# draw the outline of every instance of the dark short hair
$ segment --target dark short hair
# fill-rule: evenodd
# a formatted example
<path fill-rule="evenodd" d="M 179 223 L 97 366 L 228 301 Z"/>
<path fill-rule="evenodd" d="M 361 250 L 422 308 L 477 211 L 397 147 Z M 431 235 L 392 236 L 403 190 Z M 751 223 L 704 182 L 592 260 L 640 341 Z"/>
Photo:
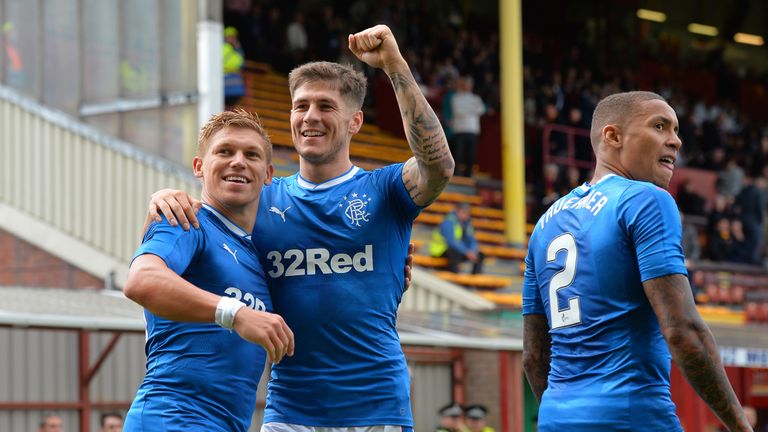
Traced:
<path fill-rule="evenodd" d="M 116 412 L 106 412 L 101 415 L 100 420 L 100 424 L 102 427 L 105 426 L 105 423 L 108 418 L 112 417 L 119 418 L 122 422 L 123 418 L 124 417 L 120 414 Z"/>
<path fill-rule="evenodd" d="M 288 80 L 291 97 L 293 98 L 296 89 L 305 84 L 311 82 L 325 82 L 330 84 L 332 88 L 337 89 L 341 95 L 343 97 L 354 103 L 354 107 L 357 111 L 361 109 L 365 98 L 367 83 L 365 76 L 359 71 L 355 70 L 351 65 L 343 65 L 338 63 L 321 61 L 304 64 L 293 69 L 289 74 Z"/>
<path fill-rule="evenodd" d="M 628 92 L 618 93 L 607 96 L 598 103 L 595 109 L 592 120 L 590 136 L 593 147 L 596 151 L 599 144 L 603 129 L 606 125 L 613 124 L 617 124 L 622 125 L 637 112 L 640 103 L 651 100 L 660 100 L 666 102 L 663 97 L 653 92 L 645 91 L 632 91 Z"/>

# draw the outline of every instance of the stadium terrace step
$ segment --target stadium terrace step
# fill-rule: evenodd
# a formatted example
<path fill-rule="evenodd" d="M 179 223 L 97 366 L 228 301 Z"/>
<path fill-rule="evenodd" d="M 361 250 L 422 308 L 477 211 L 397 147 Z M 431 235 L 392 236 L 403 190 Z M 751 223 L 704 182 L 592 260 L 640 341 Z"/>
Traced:
<path fill-rule="evenodd" d="M 245 75 L 244 78 L 246 88 L 248 93 L 258 90 L 265 91 L 282 98 L 286 96 L 290 99 L 288 83 L 282 83 L 266 78 L 268 75 L 257 75 L 253 76 Z"/>
<path fill-rule="evenodd" d="M 249 89 L 245 99 L 250 98 L 264 100 L 268 100 L 276 102 L 288 104 L 290 110 L 291 99 L 288 90 L 280 87 L 273 86 L 273 88 L 253 88 Z"/>
<path fill-rule="evenodd" d="M 444 191 L 439 197 L 437 201 L 456 203 L 467 203 L 477 205 L 481 205 L 481 197 L 476 195 L 472 195 L 455 192 Z"/>
<path fill-rule="evenodd" d="M 260 111 L 267 110 L 281 111 L 290 116 L 291 104 L 290 100 L 283 101 L 256 96 L 245 96 L 241 102 L 242 104 L 254 107 L 256 112 L 260 114 Z"/>
<path fill-rule="evenodd" d="M 507 243 L 506 236 L 503 234 L 494 233 L 485 231 L 475 231 L 475 236 L 477 241 L 481 243 L 492 243 L 496 244 L 503 245 Z"/>
<path fill-rule="evenodd" d="M 500 306 L 518 309 L 522 308 L 522 293 L 506 293 L 483 291 L 479 291 L 475 293 L 486 299 L 491 301 Z"/>
<path fill-rule="evenodd" d="M 481 245 L 479 248 L 481 252 L 487 256 L 513 260 L 524 260 L 527 254 L 527 250 L 523 249 L 513 248 L 501 246 L 487 246 Z"/>
<path fill-rule="evenodd" d="M 447 271 L 436 271 L 434 274 L 444 280 L 465 286 L 481 288 L 494 289 L 507 288 L 512 282 L 512 278 L 507 277 L 483 274 L 471 274 L 455 273 Z"/>
<path fill-rule="evenodd" d="M 470 212 L 473 217 L 504 220 L 504 215 L 502 210 L 495 209 L 487 207 L 476 206 L 472 206 Z M 442 201 L 436 201 L 427 208 L 428 211 L 439 213 L 446 214 L 455 209 L 455 205 L 451 203 Z"/>
<path fill-rule="evenodd" d="M 274 73 L 271 65 L 267 63 L 254 61 L 255 60 L 248 60 L 246 59 L 244 63 L 244 69 L 249 72 L 260 74 L 265 74 Z"/>
<path fill-rule="evenodd" d="M 414 254 L 413 263 L 420 266 L 424 267 L 435 268 L 446 268 L 448 265 L 448 258 L 437 258 L 426 255 Z"/>
<path fill-rule="evenodd" d="M 354 157 L 388 162 L 393 163 L 403 162 L 411 156 L 410 150 L 406 150 L 382 147 L 368 144 L 353 140 L 350 149 L 350 155 Z M 290 133 L 278 130 L 271 130 L 269 133 L 273 145 L 285 146 L 293 148 L 292 139 Z"/>

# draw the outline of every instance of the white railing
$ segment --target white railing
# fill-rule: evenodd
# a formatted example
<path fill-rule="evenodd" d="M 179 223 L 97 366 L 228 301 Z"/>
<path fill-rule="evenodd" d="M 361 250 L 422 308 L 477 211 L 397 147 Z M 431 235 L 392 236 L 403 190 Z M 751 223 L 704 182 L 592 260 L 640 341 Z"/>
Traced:
<path fill-rule="evenodd" d="M 116 284 L 122 285 L 130 258 L 141 240 L 141 232 L 150 193 L 162 188 L 184 189 L 195 197 L 200 197 L 200 183 L 191 175 L 191 169 L 178 166 L 100 132 L 65 115 L 38 104 L 5 87 L 0 86 L 0 212 L 0 222 L 20 236 L 84 269 L 104 278 L 117 274 Z M 412 289 L 403 297 L 402 309 L 424 311 L 471 309 L 476 310 L 493 309 L 493 303 L 419 269 L 414 269 Z"/>
<path fill-rule="evenodd" d="M 168 187 L 187 190 L 196 197 L 200 195 L 200 186 L 189 169 L 173 164 L 100 132 L 61 113 L 42 106 L 5 87 L 0 86 L 0 201 L 32 218 L 44 223 L 85 244 L 126 264 L 140 241 L 140 235 L 150 194 L 159 188 Z"/>

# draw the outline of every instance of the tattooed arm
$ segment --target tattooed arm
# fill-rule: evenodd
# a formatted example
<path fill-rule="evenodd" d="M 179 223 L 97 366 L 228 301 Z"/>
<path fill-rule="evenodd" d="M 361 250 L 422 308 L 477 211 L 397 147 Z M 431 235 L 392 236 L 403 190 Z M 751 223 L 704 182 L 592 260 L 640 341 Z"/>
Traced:
<path fill-rule="evenodd" d="M 726 375 L 713 335 L 696 310 L 693 298 L 687 277 L 679 273 L 649 280 L 643 283 L 645 293 L 650 302 L 657 317 L 662 331 L 674 360 L 689 382 L 700 396 L 731 431 L 748 431 L 752 430 Z"/>
<path fill-rule="evenodd" d="M 551 340 L 549 334 L 549 326 L 545 315 L 541 314 L 526 314 L 524 318 L 523 353 L 522 363 L 524 371 L 533 392 L 539 403 L 541 402 L 541 398 L 548 384 L 547 380 L 550 368 Z"/>
<path fill-rule="evenodd" d="M 440 194 L 453 174 L 454 164 L 443 129 L 436 115 L 424 97 L 399 50 L 393 34 L 387 26 L 379 25 L 349 36 L 349 48 L 360 60 L 374 67 L 382 69 L 390 78 L 398 101 L 408 142 L 414 154 L 404 165 L 402 175 L 403 181 L 411 197 L 416 204 L 425 206 L 433 202 Z"/>

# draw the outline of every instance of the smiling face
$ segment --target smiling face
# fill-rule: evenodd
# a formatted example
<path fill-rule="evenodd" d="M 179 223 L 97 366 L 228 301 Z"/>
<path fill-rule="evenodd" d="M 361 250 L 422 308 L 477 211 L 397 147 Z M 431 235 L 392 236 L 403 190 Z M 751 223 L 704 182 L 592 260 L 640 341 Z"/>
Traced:
<path fill-rule="evenodd" d="M 255 209 L 263 186 L 271 182 L 273 169 L 269 160 L 268 144 L 262 135 L 252 129 L 229 126 L 221 129 L 210 137 L 205 153 L 194 158 L 193 163 L 194 175 L 203 180 L 203 195 L 207 202 L 219 210 L 229 213 L 250 207 Z"/>
<path fill-rule="evenodd" d="M 673 174 L 675 161 L 682 143 L 678 135 L 679 126 L 676 114 L 672 108 L 663 100 L 648 100 L 639 103 L 639 107 L 624 125 L 619 127 L 618 135 L 621 146 L 619 162 L 629 178 L 650 182 L 662 188 L 667 188 Z"/>
<path fill-rule="evenodd" d="M 363 117 L 362 111 L 354 107 L 354 103 L 348 100 L 341 95 L 340 91 L 327 81 L 311 81 L 303 84 L 294 90 L 291 114 L 290 119 L 294 146 L 302 159 L 313 164 L 332 164 L 336 162 L 343 162 L 349 159 L 349 146 L 352 136 L 357 133 L 362 125 Z"/>

